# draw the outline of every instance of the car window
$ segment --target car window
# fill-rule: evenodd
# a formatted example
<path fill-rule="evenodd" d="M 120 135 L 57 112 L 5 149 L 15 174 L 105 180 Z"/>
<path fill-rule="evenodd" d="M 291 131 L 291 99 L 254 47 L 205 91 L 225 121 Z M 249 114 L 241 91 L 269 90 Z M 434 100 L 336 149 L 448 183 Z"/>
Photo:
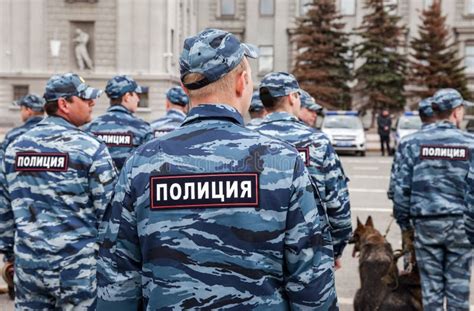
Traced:
<path fill-rule="evenodd" d="M 362 123 L 358 117 L 350 116 L 326 116 L 323 123 L 323 127 L 326 128 L 334 128 L 355 129 L 363 129 Z"/>
<path fill-rule="evenodd" d="M 415 117 L 401 117 L 399 120 L 398 128 L 401 129 L 420 129 L 422 125 L 421 119 L 417 116 Z"/>

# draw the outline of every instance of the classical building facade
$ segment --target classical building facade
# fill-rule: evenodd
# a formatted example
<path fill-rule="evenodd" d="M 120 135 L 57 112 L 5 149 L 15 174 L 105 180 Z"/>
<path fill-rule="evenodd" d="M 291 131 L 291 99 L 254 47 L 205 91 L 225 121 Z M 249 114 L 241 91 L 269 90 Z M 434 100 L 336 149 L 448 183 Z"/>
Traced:
<path fill-rule="evenodd" d="M 179 83 L 179 66 L 178 59 L 184 38 L 206 27 L 214 27 L 231 31 L 243 40 L 259 46 L 261 57 L 257 60 L 251 60 L 255 84 L 269 71 L 291 71 L 293 66 L 294 45 L 292 40 L 296 19 L 307 11 L 305 5 L 312 0 L 0 0 L 0 124 L 7 125 L 19 122 L 15 108 L 11 106 L 12 101 L 29 92 L 42 94 L 46 80 L 53 74 L 72 71 L 81 74 L 89 84 L 103 89 L 108 79 L 116 74 L 129 74 L 143 85 L 148 87 L 148 93 L 144 95 L 138 114 L 148 121 L 164 114 L 164 92 L 172 85 Z M 471 83 L 470 87 L 474 90 L 474 0 L 442 0 L 443 13 L 447 16 L 447 24 L 464 60 Z M 417 35 L 421 10 L 434 0 L 385 0 L 397 5 L 397 12 L 407 26 L 406 39 L 408 40 Z M 335 0 L 337 7 L 341 12 L 348 31 L 361 24 L 365 11 L 364 6 L 365 0 Z M 87 51 L 92 61 L 92 68 L 87 68 L 87 61 L 82 71 L 76 55 L 79 40 L 77 28 L 87 34 Z M 106 96 L 102 96 L 96 105 L 95 114 L 103 112 L 108 105 Z M 352 42 L 356 41 L 357 37 L 352 37 Z"/>
<path fill-rule="evenodd" d="M 56 73 L 77 72 L 92 86 L 104 89 L 108 79 L 117 74 L 129 74 L 142 85 L 148 88 L 142 99 L 138 114 L 149 121 L 164 113 L 164 93 L 171 86 L 179 83 L 178 68 L 178 57 L 185 37 L 196 31 L 197 2 L 193 0 L 0 0 L 0 124 L 9 125 L 19 122 L 15 107 L 11 105 L 12 101 L 29 92 L 42 95 L 47 78 Z M 87 52 L 92 61 L 92 68 L 85 67 L 81 70 L 78 63 L 77 50 L 78 29 L 87 34 Z M 98 100 L 95 110 L 96 115 L 104 111 L 108 106 L 108 98 L 104 95 Z"/>

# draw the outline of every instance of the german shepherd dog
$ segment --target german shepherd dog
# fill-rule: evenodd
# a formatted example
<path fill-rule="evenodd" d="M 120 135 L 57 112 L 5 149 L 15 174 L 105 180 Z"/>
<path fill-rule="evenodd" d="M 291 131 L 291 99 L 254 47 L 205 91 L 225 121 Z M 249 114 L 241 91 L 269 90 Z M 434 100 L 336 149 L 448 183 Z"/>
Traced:
<path fill-rule="evenodd" d="M 418 271 L 416 269 L 407 274 L 400 275 L 396 263 L 397 259 L 390 244 L 385 239 L 378 230 L 374 228 L 372 217 L 369 216 L 364 226 L 357 218 L 357 227 L 350 242 L 354 244 L 353 257 L 359 254 L 359 269 L 361 288 L 357 290 L 354 300 L 354 310 L 357 311 L 415 311 L 422 310 L 421 290 Z"/>

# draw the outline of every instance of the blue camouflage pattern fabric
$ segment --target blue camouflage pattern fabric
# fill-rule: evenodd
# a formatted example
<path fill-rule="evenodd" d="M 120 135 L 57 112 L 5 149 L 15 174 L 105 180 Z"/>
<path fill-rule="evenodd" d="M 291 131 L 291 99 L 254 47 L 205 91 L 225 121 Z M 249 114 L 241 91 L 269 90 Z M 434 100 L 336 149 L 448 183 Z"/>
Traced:
<path fill-rule="evenodd" d="M 244 56 L 252 58 L 257 58 L 258 54 L 257 48 L 251 44 L 241 43 L 232 33 L 217 29 L 205 29 L 195 36 L 189 37 L 185 40 L 183 50 L 179 60 L 180 64 L 180 69 L 181 81 L 186 88 L 191 90 L 198 89 L 218 80 L 237 66 L 242 60 Z M 184 78 L 191 73 L 203 74 L 204 78 L 198 82 L 190 83 L 184 83 Z"/>
<path fill-rule="evenodd" d="M 46 102 L 52 101 L 56 100 L 60 98 L 67 98 L 72 96 L 76 96 L 85 99 L 96 99 L 102 94 L 101 90 L 88 86 L 85 82 L 83 78 L 78 75 L 74 73 L 67 73 L 65 74 L 52 76 L 47 82 L 44 95 L 43 96 Z"/>
<path fill-rule="evenodd" d="M 2 144 L 2 149 L 5 150 L 11 142 L 12 142 L 18 137 L 32 128 L 42 120 L 43 120 L 43 117 L 39 116 L 33 116 L 28 119 L 25 123 L 18 127 L 14 128 L 5 134 L 5 136 L 4 140 Z"/>
<path fill-rule="evenodd" d="M 432 105 L 435 104 L 439 111 L 446 111 L 457 107 L 463 105 L 469 107 L 474 106 L 474 104 L 468 101 L 464 100 L 460 93 L 454 89 L 446 88 L 448 89 L 440 89 L 433 95 L 432 100 Z"/>
<path fill-rule="evenodd" d="M 23 106 L 31 109 L 34 111 L 39 112 L 43 112 L 44 108 L 45 100 L 37 95 L 33 94 L 28 94 L 20 99 L 19 101 L 15 101 L 14 104 L 18 106 Z"/>
<path fill-rule="evenodd" d="M 105 92 L 109 98 L 114 99 L 119 98 L 129 92 L 134 92 L 138 94 L 144 93 L 142 87 L 137 84 L 131 77 L 124 75 L 118 75 L 109 80 L 105 88 Z"/>
<path fill-rule="evenodd" d="M 104 220 L 107 224 L 99 254 L 98 277 L 98 310 L 146 310 L 218 309 L 337 310 L 332 269 L 319 265 L 327 259 L 322 247 L 322 239 L 315 191 L 303 163 L 296 150 L 289 145 L 244 128 L 242 116 L 232 107 L 222 104 L 213 104 L 194 107 L 180 128 L 139 148 L 127 162 L 121 173 L 115 190 L 116 194 Z M 251 185 L 244 194 L 244 178 L 253 180 Z M 168 191 L 162 187 L 163 183 L 170 185 Z"/>
<path fill-rule="evenodd" d="M 189 99 L 187 95 L 184 91 L 180 86 L 174 86 L 167 91 L 166 96 L 166 97 L 171 103 L 182 106 L 185 106 L 189 104 Z"/>
<path fill-rule="evenodd" d="M 301 98 L 300 96 L 301 106 L 302 108 L 306 108 L 306 109 L 318 112 L 322 110 L 324 108 L 323 107 L 316 103 L 315 99 L 307 92 L 303 90 L 300 90 Z"/>
<path fill-rule="evenodd" d="M 343 250 L 351 236 L 352 232 L 350 205 L 348 188 L 347 184 L 348 180 L 344 173 L 341 163 L 331 144 L 329 139 L 324 133 L 309 127 L 295 117 L 285 112 L 274 112 L 267 115 L 258 126 L 249 128 L 256 130 L 265 135 L 285 141 L 296 147 L 321 195 L 324 209 L 320 213 L 323 217 L 323 223 L 329 224 L 330 232 L 332 239 L 332 246 L 335 258 L 339 258 L 342 254 Z"/>
<path fill-rule="evenodd" d="M 415 250 L 422 283 L 423 303 L 425 310 L 443 310 L 443 301 L 446 296 L 448 309 L 469 310 L 469 288 L 472 251 L 465 230 L 463 217 L 469 202 L 465 196 L 466 183 L 474 150 L 474 136 L 457 129 L 454 124 L 447 121 L 441 121 L 425 127 L 403 143 L 395 184 L 394 203 L 394 216 L 403 231 L 414 227 L 415 233 Z"/>
<path fill-rule="evenodd" d="M 185 113 L 179 110 L 175 109 L 169 109 L 166 114 L 166 115 L 152 122 L 151 125 L 154 135 L 154 137 L 160 137 L 172 131 L 177 128 L 182 124 L 186 117 Z"/>
<path fill-rule="evenodd" d="M 264 106 L 260 98 L 260 95 L 258 90 L 253 92 L 249 109 L 249 112 L 256 112 L 260 111 L 264 109 Z"/>
<path fill-rule="evenodd" d="M 280 97 L 289 95 L 295 92 L 302 92 L 296 79 L 293 75 L 286 72 L 271 72 L 264 76 L 260 84 L 259 89 L 266 88 L 269 92 L 272 97 Z"/>
<path fill-rule="evenodd" d="M 128 109 L 121 105 L 113 105 L 107 109 L 106 113 L 98 117 L 84 127 L 86 131 L 96 136 L 106 144 L 114 162 L 118 170 L 120 171 L 126 160 L 137 147 L 154 138 L 151 127 L 148 123 L 132 114 Z"/>
<path fill-rule="evenodd" d="M 10 253 L 14 249 L 15 259 L 15 301 L 16 309 L 63 309 L 74 308 L 94 310 L 96 298 L 96 259 L 98 248 L 97 240 L 100 222 L 104 214 L 106 205 L 110 202 L 117 173 L 105 145 L 93 137 L 74 126 L 62 118 L 49 116 L 7 146 L 0 176 L 0 184 L 2 188 L 0 192 L 0 253 Z"/>
<path fill-rule="evenodd" d="M 434 112 L 432 106 L 433 98 L 431 97 L 427 98 L 426 98 L 420 101 L 418 108 L 419 114 L 422 116 L 430 117 L 434 116 Z"/>

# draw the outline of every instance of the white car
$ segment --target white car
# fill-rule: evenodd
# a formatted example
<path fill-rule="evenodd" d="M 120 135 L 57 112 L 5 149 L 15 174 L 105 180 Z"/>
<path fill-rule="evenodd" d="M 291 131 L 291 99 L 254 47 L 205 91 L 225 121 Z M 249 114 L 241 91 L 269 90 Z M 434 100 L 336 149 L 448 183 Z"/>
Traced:
<path fill-rule="evenodd" d="M 358 115 L 358 113 L 354 111 L 328 111 L 326 113 L 321 127 L 321 131 L 328 135 L 335 150 L 338 151 L 348 151 L 365 156 L 366 152 L 366 136 L 362 122 Z"/>
<path fill-rule="evenodd" d="M 396 149 L 399 143 L 402 138 L 417 131 L 421 129 L 422 123 L 420 118 L 417 112 L 405 112 L 397 121 L 393 129 L 394 131 L 392 134 L 394 142 L 394 148 Z"/>

